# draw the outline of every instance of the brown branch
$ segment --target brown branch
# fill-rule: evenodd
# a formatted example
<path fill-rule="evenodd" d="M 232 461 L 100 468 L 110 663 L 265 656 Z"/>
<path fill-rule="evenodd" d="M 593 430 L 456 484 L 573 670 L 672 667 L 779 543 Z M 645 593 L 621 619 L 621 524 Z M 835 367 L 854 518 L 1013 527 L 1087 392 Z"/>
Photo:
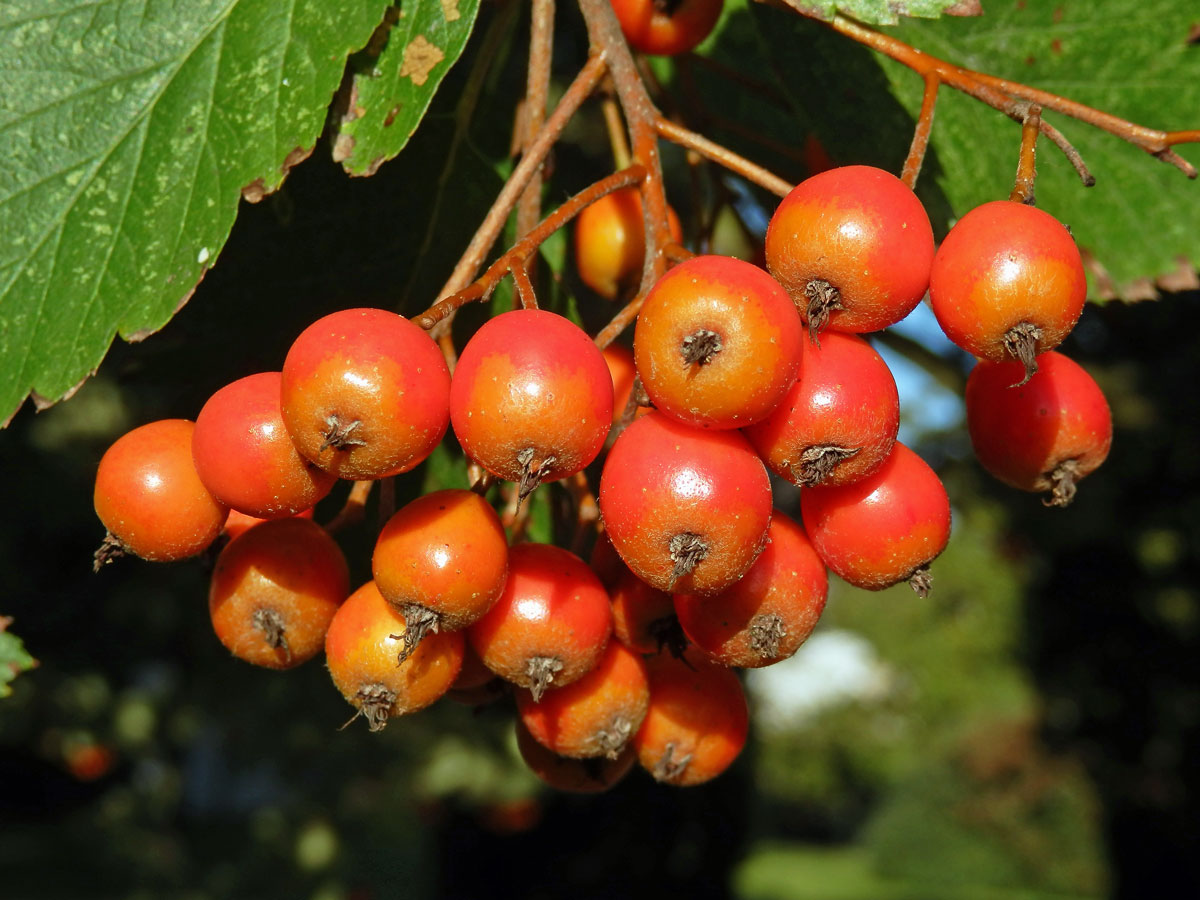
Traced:
<path fill-rule="evenodd" d="M 1177 167 L 1191 179 L 1197 176 L 1196 168 L 1169 149 L 1175 144 L 1200 141 L 1200 130 L 1166 132 L 1148 128 L 1049 92 L 961 67 L 925 53 L 891 36 L 862 25 L 837 14 L 828 24 L 834 30 L 899 62 L 928 80 L 934 78 L 981 101 L 1018 121 L 1024 121 L 1023 110 L 1028 103 L 1037 103 L 1045 109 L 1064 114 L 1114 135 Z M 1040 131 L 1062 148 L 1070 146 L 1059 133 L 1056 138 L 1043 120 Z M 1071 161 L 1084 176 L 1078 154 L 1071 148 L 1074 157 Z"/>
<path fill-rule="evenodd" d="M 521 308 L 528 309 L 538 309 L 538 304 L 533 284 L 526 264 L 514 262 L 509 269 L 513 277 Z"/>
<path fill-rule="evenodd" d="M 341 509 L 329 522 L 324 525 L 325 530 L 331 534 L 335 534 L 362 521 L 364 517 L 365 506 L 375 482 L 374 480 L 361 480 L 354 482 L 348 495 Z"/>
<path fill-rule="evenodd" d="M 1036 104 L 1030 104 L 1022 129 L 1022 137 L 1017 172 L 1013 189 L 1009 196 L 1010 201 L 1031 205 L 1035 205 L 1036 153 L 1036 143 L 1040 133 L 1040 121 L 1041 107 Z"/>
<path fill-rule="evenodd" d="M 522 144 L 522 152 L 527 153 L 544 121 L 548 97 L 554 32 L 555 0 L 533 0 L 531 16 L 531 36 L 526 93 L 523 104 L 525 126 Z M 544 168 L 544 163 L 533 174 L 518 203 L 516 225 L 518 235 L 522 235 L 534 227 L 541 216 L 541 196 Z"/>
<path fill-rule="evenodd" d="M 590 532 L 594 532 L 599 526 L 599 507 L 584 472 L 578 472 L 563 482 L 575 505 L 576 511 L 576 520 L 571 545 L 572 551 L 578 555 L 582 554 Z"/>
<path fill-rule="evenodd" d="M 639 184 L 646 176 L 645 167 L 636 164 L 594 183 L 569 199 L 491 264 L 481 276 L 462 290 L 439 301 L 412 321 L 421 328 L 429 330 L 450 317 L 452 313 L 468 303 L 486 298 L 506 273 L 524 265 L 537 249 L 548 237 L 574 219 L 582 209 L 604 196 L 619 190 Z"/>
<path fill-rule="evenodd" d="M 932 75 L 928 75 L 924 78 L 925 84 L 921 108 L 909 152 L 900 178 L 911 190 L 915 187 L 927 148 L 931 132 L 940 83 L 940 79 Z"/>
<path fill-rule="evenodd" d="M 439 293 L 439 298 L 447 298 L 462 290 L 470 283 L 489 252 L 523 191 L 543 162 L 569 120 L 582 103 L 592 92 L 607 68 L 604 53 L 594 53 L 580 71 L 523 155 L 519 163 L 503 187 L 449 278 Z M 446 320 L 444 316 L 431 324 L 421 326 L 428 328 Z M 448 322 L 441 326 L 443 331 L 448 327 Z"/>
<path fill-rule="evenodd" d="M 628 167 L 631 163 L 631 154 L 625 128 L 625 124 L 621 115 L 619 105 L 611 95 L 603 97 L 602 110 L 610 142 L 615 168 L 620 169 Z"/>
<path fill-rule="evenodd" d="M 602 350 L 615 340 L 636 318 L 646 295 L 640 291 L 633 299 L 629 301 L 597 335 L 594 340 L 597 347 Z"/>
<path fill-rule="evenodd" d="M 653 125 L 661 136 L 714 162 L 740 175 L 753 183 L 782 198 L 789 193 L 793 185 L 784 179 L 722 146 L 659 115 Z"/>

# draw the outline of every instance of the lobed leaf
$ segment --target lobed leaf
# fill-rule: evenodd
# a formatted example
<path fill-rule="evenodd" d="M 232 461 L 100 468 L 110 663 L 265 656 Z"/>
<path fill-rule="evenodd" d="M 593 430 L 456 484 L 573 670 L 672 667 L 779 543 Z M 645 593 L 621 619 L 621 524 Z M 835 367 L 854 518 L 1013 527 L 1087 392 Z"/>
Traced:
<path fill-rule="evenodd" d="M 10 684 L 16 676 L 35 667 L 38 663 L 25 649 L 20 637 L 7 630 L 12 621 L 9 617 L 0 616 L 0 698 L 9 696 L 12 690 Z"/>
<path fill-rule="evenodd" d="M 401 151 L 420 122 L 444 76 L 462 54 L 475 22 L 480 0 L 417 0 L 389 8 L 387 18 L 372 42 L 385 43 L 369 70 L 354 74 L 346 107 L 340 123 L 333 156 L 352 175 L 369 175 Z"/>
<path fill-rule="evenodd" d="M 0 423 L 10 418 L 31 391 L 40 407 L 68 395 L 97 367 L 116 334 L 135 341 L 161 328 L 187 299 L 226 241 L 241 197 L 254 201 L 278 187 L 289 168 L 312 152 L 349 54 L 365 43 L 387 8 L 383 0 L 202 0 L 179 4 L 150 0 L 9 0 L 0 6 L 0 68 L 7 76 L 0 112 L 0 236 Z"/>

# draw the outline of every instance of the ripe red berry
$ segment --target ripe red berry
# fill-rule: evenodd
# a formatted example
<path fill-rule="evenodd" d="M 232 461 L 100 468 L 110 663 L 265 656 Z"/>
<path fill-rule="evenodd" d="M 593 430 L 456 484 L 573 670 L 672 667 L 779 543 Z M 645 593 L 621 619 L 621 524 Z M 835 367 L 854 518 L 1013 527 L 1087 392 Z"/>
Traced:
<path fill-rule="evenodd" d="M 612 376 L 614 394 L 613 413 L 612 419 L 614 423 L 621 420 L 632 394 L 637 373 L 632 351 L 623 345 L 611 344 L 601 352 Z M 649 411 L 649 407 L 639 406 L 634 417 L 642 415 Z"/>
<path fill-rule="evenodd" d="M 930 302 L 936 318 L 951 341 L 976 356 L 998 362 L 1015 359 L 1021 361 L 1028 375 L 1037 370 L 1034 357 L 1059 345 L 1076 324 L 1086 299 L 1086 279 L 1079 251 L 1068 230 L 1049 213 L 1020 203 L 1004 200 L 991 202 L 971 210 L 956 223 L 938 249 L 930 277 Z"/>
<path fill-rule="evenodd" d="M 811 634 L 825 606 L 828 584 L 825 566 L 801 526 L 776 509 L 772 515 L 767 546 L 744 577 L 724 592 L 708 599 L 686 594 L 675 595 L 674 601 L 679 621 L 687 637 L 713 661 L 726 666 L 763 667 L 790 657 Z"/>
<path fill-rule="evenodd" d="M 341 550 L 325 530 L 310 520 L 295 517 L 262 522 L 228 544 L 219 555 L 210 582 L 209 609 L 213 627 L 219 639 L 234 656 L 259 666 L 276 669 L 292 668 L 315 656 L 322 648 L 329 623 L 349 592 L 347 563 Z"/>
<path fill-rule="evenodd" d="M 1039 370 L 1018 386 L 1023 374 L 1022 363 L 981 361 L 970 374 L 965 391 L 968 430 L 979 461 L 991 474 L 1008 485 L 1030 492 L 1051 491 L 1047 506 L 1066 506 L 1073 500 L 1077 482 L 1097 468 L 1107 458 L 1112 438 L 1111 412 L 1100 388 L 1088 373 L 1070 358 L 1052 351 L 1038 357 Z"/>
<path fill-rule="evenodd" d="M 640 657 L 618 642 L 610 641 L 596 666 L 574 683 L 549 690 L 536 702 L 531 692 L 522 690 L 516 694 L 519 716 L 532 736 L 551 751 L 561 756 L 584 758 L 603 756 L 617 758 L 640 727 L 649 706 L 649 684 L 645 666 Z"/>
<path fill-rule="evenodd" d="M 641 580 L 622 564 L 622 572 L 610 589 L 612 604 L 614 637 L 631 650 L 645 654 L 659 653 L 664 647 L 677 655 L 683 652 L 687 642 L 677 618 L 672 595 L 652 587 Z"/>
<path fill-rule="evenodd" d="M 445 694 L 458 676 L 462 665 L 464 642 L 461 632 L 448 632 L 430 635 L 398 666 L 397 659 L 406 628 L 405 619 L 389 605 L 372 582 L 368 582 L 353 593 L 337 612 L 329 626 L 325 641 L 327 664 L 334 684 L 342 694 L 367 720 L 371 731 L 381 730 L 390 718 L 424 709 Z"/>
<path fill-rule="evenodd" d="M 466 344 L 456 365 L 450 397 L 450 412 L 455 433 L 466 454 L 493 474 L 518 483 L 522 498 L 541 482 L 561 479 L 584 469 L 602 449 L 613 415 L 613 382 L 601 352 L 580 328 L 561 316 L 539 309 L 520 309 L 497 315 L 484 324 Z"/>
<path fill-rule="evenodd" d="M 536 740 L 518 718 L 516 722 L 516 739 L 518 750 L 523 760 L 533 773 L 547 785 L 558 790 L 571 793 L 592 794 L 608 790 L 628 774 L 637 758 L 631 746 L 627 748 L 614 759 L 603 757 L 577 759 L 560 756 L 549 750 Z"/>
<path fill-rule="evenodd" d="M 581 560 L 567 550 L 544 544 L 521 544 L 509 549 L 509 575 L 500 599 L 484 617 L 467 629 L 468 640 L 485 665 L 504 679 L 531 690 L 538 699 L 551 684 L 561 687 L 577 680 L 594 667 L 602 654 L 611 632 L 611 614 L 608 596 L 595 573 Z"/>
<path fill-rule="evenodd" d="M 582 281 L 603 298 L 611 300 L 623 292 L 635 287 L 641 278 L 645 253 L 643 210 L 640 191 L 635 188 L 627 188 L 608 194 L 586 207 L 577 218 L 574 231 L 574 247 L 576 267 Z M 668 206 L 668 223 L 672 238 L 677 243 L 682 242 L 682 227 L 675 211 Z"/>
<path fill-rule="evenodd" d="M 235 510 L 230 510 L 222 533 L 231 540 L 239 536 L 256 525 L 269 520 L 262 518 L 250 516 Z M 297 513 L 296 517 L 313 520 L 315 511 L 311 508 Z"/>
<path fill-rule="evenodd" d="M 934 253 L 933 231 L 926 211 L 911 189 L 889 172 L 867 166 L 847 166 L 827 170 L 802 181 L 782 200 L 771 219 L 764 244 L 768 268 L 790 294 L 814 335 L 826 325 L 833 330 L 858 333 L 880 330 L 904 318 L 920 301 L 927 290 Z"/>
<path fill-rule="evenodd" d="M 507 577 L 508 548 L 506 534 L 493 508 L 479 495 L 469 490 L 449 489 L 418 497 L 395 513 L 380 532 L 373 554 L 372 570 L 378 591 L 403 615 L 408 625 L 402 656 L 406 656 L 428 631 L 459 630 L 481 619 L 499 598 Z"/>
<path fill-rule="evenodd" d="M 898 393 L 894 378 L 884 360 L 866 341 L 854 335 L 826 332 L 819 346 L 810 343 L 805 347 L 798 376 L 775 411 L 765 420 L 743 430 L 770 470 L 799 486 L 851 484 L 877 469 L 889 455 L 898 432 L 900 416 Z"/>
<path fill-rule="evenodd" d="M 395 313 L 379 309 L 350 309 L 327 315 L 305 329 L 290 348 L 282 368 L 281 411 L 288 430 L 301 454 L 322 468 L 345 479 L 371 479 L 410 470 L 424 460 L 440 442 L 447 428 L 450 379 L 448 368 L 437 344 L 417 326 Z"/>
<path fill-rule="evenodd" d="M 724 0 L 681 0 L 668 4 L 655 0 L 612 0 L 612 5 L 625 36 L 631 46 L 644 53 L 655 55 L 677 55 L 693 49 L 709 35 L 720 16 Z"/>
<path fill-rule="evenodd" d="M 633 422 L 616 440 L 605 461 L 600 483 L 599 504 L 609 539 L 623 560 L 638 577 L 660 590 L 707 594 L 719 593 L 745 574 L 763 547 L 771 512 L 771 494 L 768 473 L 746 439 L 738 432 L 693 429 L 655 411 Z"/>
<path fill-rule="evenodd" d="M 656 282 L 647 295 L 637 319 L 634 340 L 635 361 L 645 389 L 656 408 L 678 420 L 696 426 L 723 429 L 738 428 L 763 419 L 773 411 L 794 380 L 801 362 L 802 328 L 793 303 L 778 282 L 757 266 L 731 257 L 708 255 L 694 257 L 673 268 Z"/>
<path fill-rule="evenodd" d="M 650 684 L 650 706 L 642 727 L 634 737 L 633 744 L 642 766 L 659 781 L 681 786 L 696 785 L 712 779 L 727 769 L 740 753 L 747 739 L 749 722 L 747 702 L 740 681 L 731 669 L 706 662 L 697 656 L 679 659 L 669 655 L 659 655 L 646 661 Z"/>
<path fill-rule="evenodd" d="M 259 518 L 287 517 L 310 508 L 329 493 L 337 479 L 335 475 L 319 469 L 298 453 L 284 425 L 280 409 L 281 374 L 277 372 L 267 372 L 244 377 L 220 389 L 208 399 L 197 418 L 192 441 L 192 451 L 197 472 L 208 489 L 223 503 L 245 514 Z"/>
<path fill-rule="evenodd" d="M 109 533 L 96 556 L 97 568 L 124 551 L 152 561 L 174 561 L 194 555 L 208 547 L 220 534 L 229 509 L 211 494 L 196 472 L 192 456 L 193 422 L 170 418 L 149 423 L 124 434 L 104 453 L 97 471 L 94 493 L 95 511 Z"/>
<path fill-rule="evenodd" d="M 809 488 L 801 491 L 801 511 L 806 532 L 825 564 L 849 584 L 870 590 L 880 590 L 906 580 L 921 597 L 929 591 L 929 563 L 941 553 L 949 539 L 951 514 L 947 494 L 938 476 L 917 454 L 897 441 L 890 456 L 877 471 L 852 485 Z"/>

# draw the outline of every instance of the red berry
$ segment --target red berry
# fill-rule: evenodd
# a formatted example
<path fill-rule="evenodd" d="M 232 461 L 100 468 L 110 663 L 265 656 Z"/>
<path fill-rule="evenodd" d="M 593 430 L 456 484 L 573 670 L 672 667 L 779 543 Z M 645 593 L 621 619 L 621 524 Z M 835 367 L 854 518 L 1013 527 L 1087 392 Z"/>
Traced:
<path fill-rule="evenodd" d="M 866 341 L 854 335 L 826 332 L 819 346 L 810 343 L 805 347 L 798 376 L 775 411 L 766 420 L 746 428 L 744 433 L 771 470 L 799 486 L 850 484 L 876 470 L 888 456 L 898 432 L 900 415 L 898 393 L 894 378 L 884 360 Z"/>
<path fill-rule="evenodd" d="M 633 422 L 617 439 L 607 457 L 601 476 L 599 504 L 609 539 L 626 564 L 638 577 L 660 590 L 707 594 L 719 593 L 745 574 L 763 547 L 771 512 L 771 492 L 767 471 L 745 438 L 738 432 L 693 429 L 655 411 Z"/>
<path fill-rule="evenodd" d="M 970 374 L 965 391 L 968 430 L 979 462 L 994 476 L 1012 487 L 1031 492 L 1052 491 L 1046 505 L 1065 506 L 1074 498 L 1076 482 L 1095 470 L 1107 458 L 1112 438 L 1112 416 L 1103 393 L 1092 377 L 1072 359 L 1053 351 L 1038 357 L 1039 370 L 1019 385 L 1024 375 L 1022 363 L 981 361 Z"/>
<path fill-rule="evenodd" d="M 516 722 L 516 738 L 518 750 L 523 760 L 533 773 L 550 787 L 566 792 L 586 794 L 599 793 L 609 789 L 627 775 L 637 758 L 632 748 L 628 747 L 613 760 L 605 757 L 578 759 L 560 756 L 549 750 L 536 740 L 518 718 Z"/>
<path fill-rule="evenodd" d="M 782 287 L 761 268 L 731 257 L 709 255 L 694 257 L 678 265 L 657 281 L 647 295 L 637 319 L 634 338 L 634 356 L 646 393 L 660 411 L 690 425 L 723 429 L 739 428 L 765 418 L 775 409 L 795 378 L 801 361 L 802 329 L 793 304 Z"/>
<path fill-rule="evenodd" d="M 721 14 L 724 0 L 680 0 L 667 4 L 657 0 L 612 0 L 612 5 L 625 36 L 631 46 L 644 53 L 655 55 L 677 55 L 691 50 L 704 40 L 713 29 Z"/>
<path fill-rule="evenodd" d="M 1033 357 L 1059 345 L 1076 324 L 1086 299 L 1086 279 L 1079 251 L 1068 230 L 1050 214 L 1019 202 L 993 201 L 971 210 L 956 223 L 938 249 L 930 279 L 930 302 L 936 318 L 951 341 L 976 356 L 998 362 L 1018 358 L 1030 374 L 1037 369 Z"/>
<path fill-rule="evenodd" d="M 309 520 L 294 517 L 261 523 L 229 543 L 218 557 L 212 576 L 209 595 L 210 616 L 217 636 L 234 656 L 256 665 L 276 669 L 293 668 L 320 652 L 331 620 L 349 592 L 347 563 L 339 547 L 324 529 Z"/>
<path fill-rule="evenodd" d="M 880 470 L 851 485 L 818 487 L 801 490 L 801 513 L 808 537 L 827 566 L 850 584 L 870 590 L 880 590 L 906 580 L 923 597 L 929 590 L 928 564 L 942 552 L 949 538 L 951 513 L 947 494 L 938 476 L 917 454 L 898 441 Z"/>
<path fill-rule="evenodd" d="M 298 453 L 284 425 L 280 409 L 281 374 L 277 372 L 266 372 L 242 378 L 220 389 L 206 402 L 197 419 L 192 441 L 192 450 L 197 472 L 207 487 L 221 502 L 245 514 L 259 518 L 287 517 L 310 508 L 329 493 L 337 479 L 334 475 L 316 467 Z"/>
<path fill-rule="evenodd" d="M 688 638 L 714 661 L 726 666 L 757 667 L 769 665 L 792 656 L 814 629 L 825 605 L 828 585 L 825 566 L 801 526 L 776 509 L 770 524 L 768 545 L 744 577 L 727 590 L 711 598 L 683 594 L 675 596 L 674 601 L 680 624 Z"/>
<path fill-rule="evenodd" d="M 150 422 L 123 435 L 105 452 L 99 464 L 94 491 L 94 508 L 109 534 L 96 557 L 97 568 L 121 552 L 129 552 L 146 560 L 174 561 L 195 555 L 209 546 L 221 532 L 229 509 L 212 495 L 197 474 L 192 455 L 193 422 L 181 418 Z"/>
<path fill-rule="evenodd" d="M 665 646 L 677 655 L 682 652 L 687 642 L 680 628 L 672 595 L 648 585 L 622 565 L 622 573 L 611 588 L 614 637 L 629 649 L 645 654 L 659 653 Z"/>
<path fill-rule="evenodd" d="M 643 210 L 640 190 L 628 188 L 608 194 L 586 207 L 577 217 L 574 233 L 574 247 L 576 266 L 582 281 L 603 298 L 613 300 L 621 293 L 637 286 L 642 274 L 645 252 Z M 682 242 L 682 227 L 675 211 L 668 206 L 668 222 L 671 235 L 676 244 Z"/>
<path fill-rule="evenodd" d="M 519 309 L 496 316 L 483 325 L 466 344 L 456 366 L 450 397 L 451 417 L 456 436 L 469 456 L 493 474 L 519 484 L 522 497 L 541 482 L 561 479 L 584 469 L 601 451 L 613 416 L 613 382 L 601 352 L 580 328 L 562 316 L 536 309 Z"/>
<path fill-rule="evenodd" d="M 506 680 L 531 690 L 537 698 L 551 685 L 562 686 L 578 680 L 596 665 L 611 634 L 611 614 L 608 596 L 598 578 L 584 562 L 567 550 L 543 544 L 520 544 L 509 550 L 509 574 L 503 593 L 490 612 L 467 630 L 468 640 L 485 665 Z"/>
<path fill-rule="evenodd" d="M 771 219 L 765 241 L 767 266 L 791 296 L 814 335 L 826 325 L 833 330 L 858 333 L 880 330 L 904 318 L 921 300 L 927 290 L 934 253 L 933 231 L 926 211 L 911 189 L 889 172 L 868 166 L 848 166 L 826 170 L 801 182 L 782 200 Z"/>
<path fill-rule="evenodd" d="M 365 716 L 372 731 L 378 731 L 386 725 L 389 718 L 417 711 L 430 705 L 446 693 L 457 677 L 462 666 L 464 642 L 461 632 L 450 632 L 428 635 L 399 666 L 396 661 L 405 635 L 406 621 L 384 599 L 372 581 L 368 582 L 353 593 L 337 612 L 329 626 L 325 641 L 327 664 L 334 683 L 343 696 Z"/>
<path fill-rule="evenodd" d="M 468 490 L 450 489 L 420 496 L 395 513 L 380 532 L 371 561 L 375 584 L 384 597 L 405 617 L 407 624 L 404 655 L 429 631 L 462 629 L 482 618 L 499 598 L 507 577 L 508 546 L 505 532 L 495 511 L 481 496 Z"/>
<path fill-rule="evenodd" d="M 696 658 L 678 659 L 669 655 L 659 655 L 646 661 L 650 684 L 650 706 L 646 717 L 633 742 L 642 766 L 659 781 L 681 786 L 695 785 L 712 779 L 727 769 L 741 752 L 748 735 L 748 709 L 741 683 L 732 670 Z"/>
<path fill-rule="evenodd" d="M 450 374 L 439 347 L 426 333 L 405 318 L 383 309 L 349 309 L 324 316 L 304 330 L 290 348 L 282 369 L 281 412 L 299 453 L 326 470 L 346 479 L 371 479 L 410 470 L 424 460 L 443 438 L 448 422 Z"/>
<path fill-rule="evenodd" d="M 640 727 L 646 715 L 649 703 L 649 684 L 645 666 L 640 657 L 613 640 L 609 644 L 596 666 L 578 680 L 566 686 L 548 690 L 537 702 L 530 691 L 518 691 L 516 696 L 520 719 L 536 740 L 558 755 L 576 758 L 605 756 L 616 759 Z"/>

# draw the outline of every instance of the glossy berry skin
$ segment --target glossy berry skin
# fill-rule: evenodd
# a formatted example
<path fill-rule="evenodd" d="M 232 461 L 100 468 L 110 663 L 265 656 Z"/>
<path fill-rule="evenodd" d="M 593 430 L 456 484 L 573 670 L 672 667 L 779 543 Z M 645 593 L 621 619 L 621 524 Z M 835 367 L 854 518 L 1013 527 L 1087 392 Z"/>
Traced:
<path fill-rule="evenodd" d="M 199 478 L 192 459 L 193 422 L 181 418 L 150 422 L 123 435 L 105 452 L 98 467 L 94 491 L 95 511 L 120 549 L 151 561 L 173 561 L 193 556 L 208 547 L 222 531 L 229 509 L 214 497 Z"/>
<path fill-rule="evenodd" d="M 386 601 L 372 582 L 367 582 L 350 596 L 334 616 L 325 639 L 326 660 L 332 680 L 343 696 L 365 716 L 372 731 L 381 730 L 390 718 L 423 709 L 444 695 L 455 681 L 462 667 L 464 640 L 460 632 L 447 632 L 427 635 L 399 666 L 397 660 L 406 626 L 405 621 Z"/>
<path fill-rule="evenodd" d="M 1020 362 L 979 362 L 968 379 L 965 394 L 968 431 L 978 460 L 993 476 L 1012 487 L 1030 492 L 1055 491 L 1047 505 L 1066 505 L 1074 494 L 1074 483 L 1093 471 L 1107 458 L 1112 438 L 1112 420 L 1107 401 L 1093 378 L 1073 360 L 1053 350 L 1038 357 L 1039 369 L 1026 383 L 1017 385 L 1025 375 Z M 1070 484 L 1064 496 L 1059 471 L 1066 464 L 1070 469 Z"/>
<path fill-rule="evenodd" d="M 949 540 L 951 512 L 947 494 L 938 476 L 917 454 L 897 441 L 890 456 L 874 474 L 848 486 L 825 486 L 801 490 L 801 510 L 805 531 L 827 567 L 853 586 L 876 591 L 910 579 L 915 590 L 922 595 L 929 590 L 923 576 L 928 565 L 944 548 Z"/>
<path fill-rule="evenodd" d="M 275 669 L 289 669 L 306 661 L 321 651 L 329 623 L 349 592 L 348 569 L 342 550 L 324 530 L 310 520 L 295 517 L 262 522 L 228 544 L 219 555 L 210 581 L 209 612 L 216 635 L 233 655 L 252 664 Z"/>
<path fill-rule="evenodd" d="M 820 345 L 806 344 L 797 378 L 771 416 L 743 431 L 771 471 L 799 486 L 851 484 L 876 470 L 889 455 L 898 432 L 900 418 L 899 399 L 895 380 L 883 359 L 866 341 L 857 336 L 829 331 L 822 335 Z"/>
<path fill-rule="evenodd" d="M 221 502 L 242 513 L 259 518 L 287 517 L 310 508 L 329 493 L 336 481 L 336 476 L 318 468 L 298 453 L 284 425 L 280 409 L 281 374 L 277 372 L 267 372 L 244 377 L 220 389 L 208 399 L 197 418 L 192 441 L 192 450 L 197 472 L 206 486 Z"/>
<path fill-rule="evenodd" d="M 610 590 L 613 615 L 613 634 L 618 641 L 631 650 L 645 654 L 659 653 L 665 646 L 681 650 L 681 644 L 686 643 L 679 628 L 672 595 L 648 585 L 622 565 L 623 571 Z"/>
<path fill-rule="evenodd" d="M 538 309 L 517 309 L 491 318 L 467 342 L 456 365 L 450 397 L 451 418 L 456 435 L 466 454 L 496 476 L 525 485 L 561 479 L 580 471 L 594 459 L 604 444 L 613 416 L 613 387 L 607 364 L 591 339 L 578 327 L 562 316 Z"/>
<path fill-rule="evenodd" d="M 771 494 L 768 473 L 748 442 L 739 432 L 692 429 L 656 411 L 633 422 L 616 440 L 606 459 L 601 476 L 599 504 L 609 539 L 628 567 L 640 578 L 659 590 L 706 594 L 719 593 L 745 574 L 764 545 L 771 512 Z M 683 557 L 690 544 L 701 557 L 689 572 Z"/>
<path fill-rule="evenodd" d="M 645 252 L 643 209 L 640 191 L 635 188 L 627 188 L 608 194 L 586 207 L 577 217 L 574 232 L 574 248 L 576 268 L 582 281 L 603 298 L 611 300 L 636 287 L 642 275 Z M 683 238 L 681 224 L 674 210 L 668 207 L 668 225 L 672 239 L 680 244 Z"/>
<path fill-rule="evenodd" d="M 682 0 L 665 9 L 653 0 L 612 0 L 612 5 L 626 39 L 634 49 L 652 55 L 675 55 L 691 51 L 709 35 L 720 16 L 724 0 Z"/>
<path fill-rule="evenodd" d="M 867 166 L 847 166 L 827 170 L 802 181 L 779 204 L 768 227 L 764 246 L 768 268 L 789 293 L 814 333 L 825 325 L 811 305 L 814 293 L 821 293 L 825 286 L 836 289 L 841 307 L 828 310 L 828 329 L 856 333 L 877 331 L 903 319 L 920 301 L 927 290 L 934 253 L 933 233 L 929 218 L 917 197 L 901 180 L 883 170 Z"/>
<path fill-rule="evenodd" d="M 609 789 L 627 775 L 637 760 L 633 749 L 629 746 L 614 759 L 604 757 L 581 759 L 560 756 L 549 750 L 536 740 L 518 718 L 516 722 L 516 739 L 518 750 L 524 762 L 535 775 L 550 787 L 567 793 L 590 794 L 600 793 Z"/>
<path fill-rule="evenodd" d="M 299 335 L 289 350 L 282 369 L 281 410 L 286 425 L 299 452 L 320 467 L 344 479 L 371 479 L 408 471 L 423 461 L 442 439 L 448 423 L 450 373 L 440 350 L 430 337 L 412 322 L 388 310 L 361 308 L 336 312 L 317 320 Z"/>
<path fill-rule="evenodd" d="M 707 662 L 694 654 L 683 659 L 661 654 L 646 661 L 650 682 L 650 707 L 642 726 L 632 741 L 641 765 L 659 781 L 679 786 L 690 786 L 708 781 L 725 771 L 738 756 L 746 742 L 749 722 L 748 709 L 741 683 L 731 669 Z"/>
<path fill-rule="evenodd" d="M 224 526 L 223 533 L 226 537 L 232 540 L 256 525 L 269 520 L 262 518 L 250 516 L 235 510 L 231 510 Z M 297 513 L 296 517 L 313 520 L 315 511 L 311 508 Z"/>
<path fill-rule="evenodd" d="M 691 426 L 722 429 L 738 428 L 763 419 L 774 410 L 794 380 L 800 365 L 804 334 L 793 303 L 778 282 L 757 266 L 731 257 L 707 255 L 690 258 L 663 275 L 649 291 L 638 316 L 634 337 L 634 359 L 647 393 L 658 410 Z"/>
<path fill-rule="evenodd" d="M 595 667 L 578 680 L 568 685 L 546 691 L 539 701 L 535 701 L 529 691 L 518 691 L 516 697 L 519 716 L 531 735 L 546 748 L 559 755 L 575 758 L 617 757 L 640 727 L 647 713 L 649 702 L 649 683 L 645 665 L 640 657 L 618 642 L 610 641 Z"/>
<path fill-rule="evenodd" d="M 674 605 L 681 625 L 689 640 L 712 661 L 726 666 L 759 667 L 770 665 L 792 656 L 813 631 L 825 606 L 828 584 L 825 566 L 800 525 L 776 509 L 772 517 L 767 546 L 744 577 L 724 592 L 711 598 L 682 594 L 674 596 Z"/>
<path fill-rule="evenodd" d="M 438 627 L 456 631 L 480 619 L 499 598 L 507 577 L 508 541 L 496 512 L 481 496 L 469 490 L 449 489 L 420 496 L 396 512 L 379 533 L 372 560 L 373 581 L 389 603 L 401 610 L 412 604 L 436 614 Z"/>
<path fill-rule="evenodd" d="M 618 422 L 623 416 L 633 390 L 635 378 L 637 374 L 632 351 L 623 345 L 612 344 L 602 350 L 602 354 L 609 369 L 613 384 L 614 398 L 612 419 L 614 423 Z M 649 407 L 637 407 L 634 417 L 642 415 L 649 411 Z"/>
<path fill-rule="evenodd" d="M 938 249 L 930 277 L 930 301 L 937 320 L 951 341 L 975 356 L 997 362 L 1015 358 L 1005 345 L 1006 333 L 1026 322 L 1038 328 L 1035 353 L 1043 353 L 1059 345 L 1077 322 L 1086 299 L 1086 279 L 1079 252 L 1072 236 L 1058 220 L 1038 208 L 1004 200 L 987 203 L 968 212 L 956 223 Z"/>
<path fill-rule="evenodd" d="M 550 685 L 560 687 L 578 680 L 598 663 L 611 633 L 611 614 L 608 596 L 597 576 L 583 561 L 567 550 L 544 544 L 521 544 L 509 549 L 509 575 L 500 599 L 484 617 L 467 629 L 467 639 L 484 664 L 499 676 L 538 695 Z"/>

